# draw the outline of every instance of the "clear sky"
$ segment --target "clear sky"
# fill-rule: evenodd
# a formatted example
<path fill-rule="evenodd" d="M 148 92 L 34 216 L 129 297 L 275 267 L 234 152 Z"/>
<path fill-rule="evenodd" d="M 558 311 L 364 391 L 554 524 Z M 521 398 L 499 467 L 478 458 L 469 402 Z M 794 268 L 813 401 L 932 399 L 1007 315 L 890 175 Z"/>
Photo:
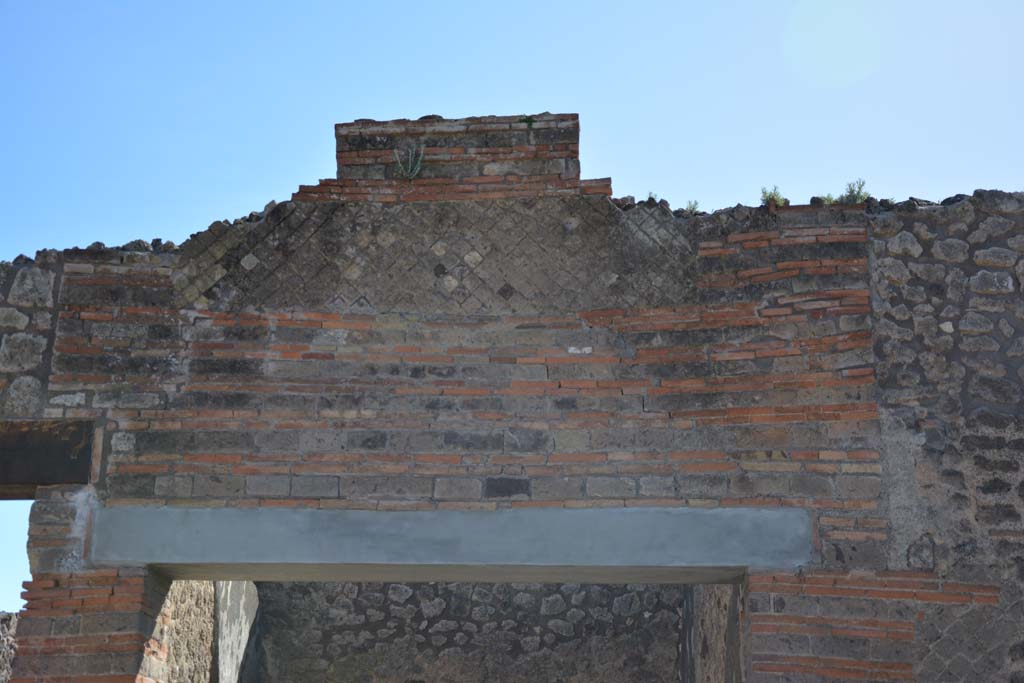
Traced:
<path fill-rule="evenodd" d="M 846 182 L 861 176 L 876 197 L 940 199 L 979 188 L 1024 190 L 1024 55 L 1020 47 L 1024 2 L 855 2 L 787 0 L 748 2 L 482 2 L 202 1 L 146 2 L 0 0 L 0 206 L 0 261 L 37 250 L 160 237 L 178 242 L 217 219 L 240 217 L 334 172 L 333 123 L 356 119 L 559 112 L 580 112 L 582 176 L 612 178 L 616 195 L 655 193 L 678 207 L 696 199 L 705 210 L 759 202 L 760 187 L 776 185 L 795 202 L 804 203 L 814 194 L 840 193 Z M 25 514 L 14 515 L 0 505 L 0 609 L 16 607 Z"/>

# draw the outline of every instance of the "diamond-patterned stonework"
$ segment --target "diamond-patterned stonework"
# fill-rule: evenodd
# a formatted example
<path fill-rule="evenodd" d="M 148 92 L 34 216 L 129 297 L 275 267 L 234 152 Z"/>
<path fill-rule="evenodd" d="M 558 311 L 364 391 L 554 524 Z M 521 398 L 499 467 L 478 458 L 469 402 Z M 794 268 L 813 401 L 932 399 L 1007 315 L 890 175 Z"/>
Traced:
<path fill-rule="evenodd" d="M 370 203 L 288 202 L 274 206 L 261 219 L 229 226 L 219 223 L 186 245 L 174 279 L 180 305 L 199 304 L 218 310 L 299 309 L 354 313 L 432 311 L 443 314 L 478 314 L 582 310 L 593 308 L 674 305 L 694 300 L 695 257 L 685 233 L 685 221 L 660 208 L 639 208 L 625 213 L 604 197 L 547 198 L 383 205 Z"/>

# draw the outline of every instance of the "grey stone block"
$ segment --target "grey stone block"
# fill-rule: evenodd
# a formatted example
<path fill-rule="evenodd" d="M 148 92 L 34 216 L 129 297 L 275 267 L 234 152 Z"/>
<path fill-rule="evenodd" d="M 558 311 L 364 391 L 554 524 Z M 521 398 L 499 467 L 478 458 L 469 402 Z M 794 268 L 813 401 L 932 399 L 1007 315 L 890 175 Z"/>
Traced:
<path fill-rule="evenodd" d="M 482 484 L 479 479 L 469 478 L 446 478 L 437 478 L 434 487 L 434 498 L 441 500 L 479 500 L 482 495 Z"/>
<path fill-rule="evenodd" d="M 542 477 L 532 479 L 531 483 L 532 489 L 532 498 L 539 500 L 572 500 L 582 498 L 584 491 L 584 477 Z"/>
<path fill-rule="evenodd" d="M 641 496 L 664 497 L 674 497 L 676 494 L 676 485 L 675 478 L 670 476 L 639 477 L 639 492 Z"/>
<path fill-rule="evenodd" d="M 297 448 L 304 453 L 334 453 L 346 450 L 347 444 L 346 431 L 322 429 L 323 430 L 303 430 L 298 433 L 299 443 Z"/>
<path fill-rule="evenodd" d="M 42 361 L 42 355 L 46 347 L 46 339 L 41 336 L 21 332 L 5 335 L 0 343 L 0 372 L 23 372 L 38 367 Z"/>
<path fill-rule="evenodd" d="M 54 278 L 54 273 L 33 267 L 27 267 L 18 271 L 16 275 L 7 301 L 15 306 L 48 308 L 53 306 L 53 298 L 52 294 Z"/>
<path fill-rule="evenodd" d="M 29 317 L 17 310 L 12 308 L 0 308 L 0 328 L 12 328 L 16 330 L 23 330 L 29 324 Z"/>
<path fill-rule="evenodd" d="M 214 475 L 199 474 L 194 476 L 193 495 L 197 497 L 210 497 L 214 498 L 235 497 L 242 495 L 245 481 L 244 477 L 228 475 Z"/>
<path fill-rule="evenodd" d="M 31 376 L 22 376 L 14 379 L 0 394 L 0 417 L 36 417 L 43 408 L 43 387 L 39 380 Z"/>
<path fill-rule="evenodd" d="M 595 476 L 586 478 L 586 492 L 589 497 L 600 498 L 624 498 L 636 496 L 637 483 L 634 479 L 615 477 L 599 477 Z"/>
<path fill-rule="evenodd" d="M 291 495 L 295 497 L 326 498 L 336 498 L 339 494 L 339 478 L 335 476 L 317 475 L 304 475 L 302 476 L 293 476 L 291 482 Z"/>
<path fill-rule="evenodd" d="M 289 475 L 247 475 L 245 485 L 247 494 L 253 496 L 284 497 L 288 496 L 290 492 L 290 479 Z"/>
<path fill-rule="evenodd" d="M 431 496 L 433 489 L 433 479 L 429 477 L 395 476 L 369 476 L 347 475 L 340 478 L 340 493 L 343 498 L 420 498 L 427 499 Z"/>

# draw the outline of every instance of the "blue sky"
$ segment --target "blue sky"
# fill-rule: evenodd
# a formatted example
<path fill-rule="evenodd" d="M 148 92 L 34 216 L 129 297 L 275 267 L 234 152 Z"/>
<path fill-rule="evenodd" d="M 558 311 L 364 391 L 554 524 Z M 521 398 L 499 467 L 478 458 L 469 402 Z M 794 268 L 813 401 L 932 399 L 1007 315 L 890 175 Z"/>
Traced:
<path fill-rule="evenodd" d="M 939 199 L 978 188 L 1024 189 L 1024 88 L 1019 87 L 1024 57 L 1016 39 L 1024 20 L 1024 2 L 712 2 L 429 2 L 141 2 L 0 0 L 0 206 L 0 261 L 47 248 L 123 243 L 138 238 L 180 241 L 217 219 L 237 217 L 289 196 L 299 185 L 334 175 L 332 123 L 357 119 L 579 111 L 583 177 L 612 177 L 616 195 L 655 193 L 678 207 L 696 199 L 705 210 L 758 202 L 761 185 L 776 185 L 795 202 L 804 203 L 814 194 L 839 193 L 847 181 L 861 176 L 876 197 Z M 0 503 L 0 609 L 16 607 L 26 514 Z"/>

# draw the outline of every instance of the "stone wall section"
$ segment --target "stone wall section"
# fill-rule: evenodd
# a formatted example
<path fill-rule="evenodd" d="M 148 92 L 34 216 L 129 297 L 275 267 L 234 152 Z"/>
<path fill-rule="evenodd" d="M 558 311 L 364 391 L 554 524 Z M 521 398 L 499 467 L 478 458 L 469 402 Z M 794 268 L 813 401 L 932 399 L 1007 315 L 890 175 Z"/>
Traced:
<path fill-rule="evenodd" d="M 554 313 L 620 306 L 674 305 L 695 300 L 694 257 L 684 219 L 667 211 L 645 208 L 623 213 L 604 198 L 537 198 L 478 202 L 415 203 L 392 206 L 361 203 L 287 203 L 268 206 L 265 211 L 232 224 L 220 222 L 183 244 L 173 277 L 177 304 L 220 311 L 287 310 L 358 315 L 403 312 L 441 316 Z"/>
<path fill-rule="evenodd" d="M 0 263 L 0 416 L 24 418 L 39 417 L 43 411 L 56 321 L 55 302 L 60 267 L 58 252 L 41 252 L 35 261 L 23 257 L 14 263 Z"/>
<path fill-rule="evenodd" d="M 214 583 L 207 581 L 174 581 L 167 590 L 156 621 L 156 627 L 146 646 L 146 655 L 139 674 L 149 680 L 171 683 L 209 683 L 217 680 L 215 673 L 215 616 Z"/>
<path fill-rule="evenodd" d="M 723 586 L 719 589 L 665 585 L 495 584 L 442 583 L 422 584 L 357 584 L 259 583 L 260 605 L 255 652 L 241 678 L 245 683 L 274 681 L 387 682 L 502 681 L 512 683 L 533 681 L 612 682 L 738 681 L 741 664 L 738 648 L 738 586 Z"/>
<path fill-rule="evenodd" d="M 266 504 L 283 499 L 295 504 L 390 509 L 441 507 L 481 509 L 523 505 L 801 505 L 824 511 L 824 536 L 837 543 L 884 538 L 873 500 L 879 490 L 877 432 L 863 275 L 786 272 L 772 288 L 732 289 L 732 300 L 700 305 L 693 302 L 695 271 L 672 280 L 647 272 L 651 287 L 633 289 L 627 300 L 649 307 L 591 310 L 559 315 L 516 315 L 508 302 L 503 315 L 452 317 L 403 312 L 359 314 L 301 311 L 262 312 L 167 309 L 174 269 L 150 254 L 122 274 L 131 281 L 115 288 L 98 282 L 95 272 L 127 257 L 117 251 L 66 253 L 76 273 L 67 275 L 50 398 L 81 403 L 77 408 L 50 408 L 51 416 L 94 417 L 105 430 L 100 496 L 116 502 Z M 662 244 L 684 243 L 686 233 L 731 239 L 752 253 L 770 231 L 749 229 L 764 213 L 744 210 L 691 221 L 658 207 L 636 207 L 625 213 L 611 206 L 603 212 L 647 235 L 665 233 Z M 763 253 L 781 259 L 865 247 L 864 227 L 847 226 L 831 241 L 775 245 Z M 701 270 L 719 275 L 727 264 L 704 243 Z M 428 227 L 450 209 L 420 210 Z M 652 308 L 670 298 L 684 301 L 681 306 Z M 581 200 L 559 200 L 571 215 Z M 243 298 L 260 285 L 254 281 L 236 295 Z M 483 213 L 506 208 L 482 206 L 464 210 Z M 545 214 L 558 215 L 558 206 L 545 205 Z M 676 257 L 692 264 L 681 246 Z"/>
<path fill-rule="evenodd" d="M 329 279 L 317 280 L 317 267 L 295 269 L 302 240 L 342 239 L 344 253 L 383 258 L 351 225 L 353 209 L 325 204 L 275 207 L 244 222 L 217 225 L 181 250 L 162 253 L 91 249 L 66 253 L 46 416 L 94 418 L 103 432 L 97 491 L 106 504 L 290 505 L 376 509 L 493 509 L 522 506 L 694 505 L 799 506 L 814 511 L 819 546 L 818 572 L 751 578 L 751 659 L 754 676 L 854 674 L 906 678 L 924 657 L 913 644 L 921 631 L 908 616 L 951 602 L 987 619 L 999 578 L 981 571 L 954 582 L 937 567 L 906 561 L 907 547 L 925 532 L 910 534 L 907 488 L 883 487 L 882 472 L 906 473 L 905 461 L 885 454 L 916 438 L 886 437 L 877 402 L 871 314 L 868 260 L 868 234 L 905 219 L 906 211 L 869 214 L 862 209 L 733 210 L 699 218 L 673 213 L 658 205 L 600 208 L 588 199 L 543 199 L 536 207 L 554 229 L 581 215 L 578 249 L 606 255 L 613 224 L 650 250 L 620 251 L 620 263 L 665 258 L 663 270 L 632 273 L 557 305 L 584 307 L 569 313 L 544 310 L 554 280 L 517 303 L 494 295 L 488 314 L 458 315 L 460 304 L 437 289 L 438 265 L 466 280 L 468 273 L 446 266 L 432 230 L 454 216 L 466 222 L 510 213 L 501 202 L 388 208 L 412 223 L 402 234 L 422 234 L 425 253 L 411 268 L 435 279 L 428 299 L 386 300 L 387 277 L 366 276 L 359 299 L 379 301 L 361 312 L 255 308 L 268 277 L 245 280 L 243 260 L 267 244 L 270 273 L 297 272 L 294 290 L 324 306 Z M 583 305 L 618 296 L 621 308 L 587 309 Z M 196 308 L 172 306 L 194 288 Z M 536 282 L 550 267 L 536 251 Z M 563 230 L 553 251 L 578 238 Z M 669 279 L 671 258 L 681 259 L 684 269 Z M 976 386 L 1004 387 L 987 374 Z M 1004 529 L 1002 549 L 1016 542 Z"/>
<path fill-rule="evenodd" d="M 215 676 L 211 676 L 211 683 L 222 681 L 238 683 L 245 660 L 250 656 L 249 651 L 259 639 L 253 633 L 254 624 L 259 610 L 259 598 L 255 584 L 248 581 L 219 581 L 214 583 L 216 616 L 215 623 Z"/>
<path fill-rule="evenodd" d="M 12 613 L 0 612 L 0 683 L 6 683 L 10 680 L 14 659 L 17 649 L 16 645 L 17 615 Z"/>
<path fill-rule="evenodd" d="M 744 595 L 742 586 L 726 584 L 704 584 L 682 588 L 693 597 L 688 601 L 692 606 L 692 610 L 683 609 L 684 635 L 683 649 L 680 659 L 681 666 L 680 679 L 685 683 L 741 683 L 744 679 L 745 654 L 743 650 Z"/>
<path fill-rule="evenodd" d="M 270 276 L 244 279 L 246 256 L 270 244 L 270 273 L 295 273 L 295 289 L 320 305 L 333 276 L 312 287 L 317 268 L 300 265 L 323 250 L 298 248 L 321 233 L 380 262 L 395 252 L 373 251 L 352 225 L 354 208 L 326 204 L 277 207 L 234 225 L 218 224 L 176 253 L 143 253 L 96 249 L 68 252 L 50 393 L 76 406 L 48 408 L 49 416 L 92 417 L 102 430 L 97 492 L 104 504 L 344 507 L 381 510 L 442 509 L 490 510 L 523 506 L 798 506 L 813 512 L 824 566 L 844 572 L 873 568 L 884 558 L 888 529 L 880 499 L 880 459 L 866 272 L 867 231 L 863 211 L 776 214 L 743 208 L 696 218 L 651 203 L 624 209 L 586 199 L 545 199 L 515 207 L 498 202 L 400 206 L 405 235 L 422 235 L 426 253 L 404 277 L 447 269 L 432 231 L 453 217 L 494 218 L 489 239 L 525 228 L 558 240 L 519 264 L 528 313 L 498 293 L 488 314 L 456 315 L 456 297 L 386 301 L 387 279 L 369 274 L 363 285 L 379 304 L 363 313 L 255 307 Z M 589 253 L 583 293 L 550 309 L 563 270 L 547 254 Z M 748 279 L 755 260 L 775 276 L 726 288 L 694 285 L 727 276 Z M 779 667 L 774 644 L 754 642 L 755 662 Z M 194 289 L 195 309 L 171 305 Z M 805 671 L 809 647 L 788 655 Z M 488 256 L 508 264 L 511 252 L 494 249 Z M 580 218 L 576 234 L 563 228 L 572 217 Z M 619 308 L 589 308 L 610 300 Z"/>
<path fill-rule="evenodd" d="M 947 605 L 924 611 L 918 618 L 922 636 L 915 671 L 921 680 L 1024 680 L 1024 467 L 1024 214 L 1024 194 L 980 192 L 898 214 L 879 215 L 872 220 L 873 300 L 878 319 L 874 337 L 890 464 L 888 493 L 898 534 L 890 548 L 889 562 L 956 580 L 1000 583 L 998 608 Z"/>

